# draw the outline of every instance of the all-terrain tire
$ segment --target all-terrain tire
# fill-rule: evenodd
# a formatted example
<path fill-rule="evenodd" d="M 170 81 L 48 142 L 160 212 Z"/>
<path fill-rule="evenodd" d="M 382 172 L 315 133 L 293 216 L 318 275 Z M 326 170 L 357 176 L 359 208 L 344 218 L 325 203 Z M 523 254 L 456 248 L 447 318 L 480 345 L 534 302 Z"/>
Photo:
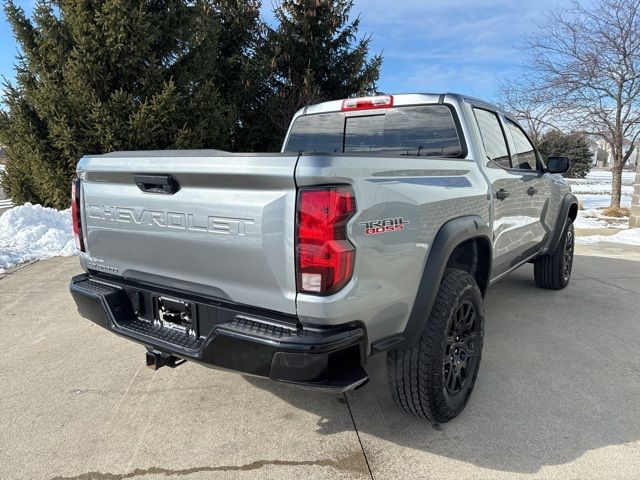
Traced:
<path fill-rule="evenodd" d="M 446 271 L 441 282 L 433 308 L 418 343 L 412 348 L 387 352 L 388 377 L 393 400 L 399 407 L 408 413 L 433 421 L 444 423 L 456 417 L 464 408 L 472 391 L 477 376 L 482 351 L 484 328 L 484 312 L 482 296 L 473 276 L 464 271 L 453 269 Z M 466 337 L 463 332 L 456 337 L 458 331 L 454 327 L 469 323 L 469 316 L 463 321 L 459 319 L 473 309 L 473 322 Z M 464 382 L 456 383 L 458 390 L 450 388 L 453 375 L 462 375 L 463 369 L 465 374 Z M 466 361 L 460 361 L 466 351 Z"/>
<path fill-rule="evenodd" d="M 538 287 L 548 289 L 559 290 L 565 288 L 569 282 L 572 269 L 575 239 L 573 221 L 569 218 L 566 226 L 556 250 L 551 254 L 546 255 L 536 258 L 534 262 L 534 275 L 535 281 Z"/>

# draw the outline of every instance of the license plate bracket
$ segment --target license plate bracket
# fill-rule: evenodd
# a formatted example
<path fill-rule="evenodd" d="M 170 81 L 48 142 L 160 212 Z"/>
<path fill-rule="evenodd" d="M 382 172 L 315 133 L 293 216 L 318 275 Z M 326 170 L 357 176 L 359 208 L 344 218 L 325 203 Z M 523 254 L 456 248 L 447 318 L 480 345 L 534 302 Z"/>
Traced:
<path fill-rule="evenodd" d="M 192 335 L 197 335 L 196 306 L 193 302 L 188 302 L 181 300 L 162 296 L 154 297 L 154 320 L 162 325 L 163 328 L 174 329 Z"/>

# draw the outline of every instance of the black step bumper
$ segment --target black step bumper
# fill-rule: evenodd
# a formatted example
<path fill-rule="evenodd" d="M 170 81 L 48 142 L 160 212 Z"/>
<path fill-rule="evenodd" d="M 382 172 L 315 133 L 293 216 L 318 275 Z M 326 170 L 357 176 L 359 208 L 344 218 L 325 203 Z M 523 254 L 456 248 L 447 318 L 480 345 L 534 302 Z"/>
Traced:
<path fill-rule="evenodd" d="M 122 280 L 97 278 L 83 273 L 71 279 L 70 290 L 81 315 L 106 329 L 156 350 L 209 366 L 335 392 L 341 392 L 362 386 L 368 379 L 363 367 L 366 361 L 366 331 L 361 324 L 351 324 L 332 327 L 304 328 L 293 317 L 260 311 L 227 304 L 213 299 L 189 298 L 198 313 L 193 331 L 187 332 L 164 327 L 160 322 L 154 321 L 152 309 L 154 298 L 168 294 L 174 298 L 185 299 L 185 293 L 167 292 L 155 287 Z"/>

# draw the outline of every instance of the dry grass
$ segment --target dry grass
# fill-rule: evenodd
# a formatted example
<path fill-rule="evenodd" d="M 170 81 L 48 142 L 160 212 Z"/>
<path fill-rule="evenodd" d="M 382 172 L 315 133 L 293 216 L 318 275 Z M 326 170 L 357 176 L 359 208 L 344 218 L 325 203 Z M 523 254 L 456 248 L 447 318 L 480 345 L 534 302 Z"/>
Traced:
<path fill-rule="evenodd" d="M 619 218 L 626 217 L 630 216 L 630 209 L 623 207 L 610 207 L 602 210 L 602 214 L 603 216 Z"/>

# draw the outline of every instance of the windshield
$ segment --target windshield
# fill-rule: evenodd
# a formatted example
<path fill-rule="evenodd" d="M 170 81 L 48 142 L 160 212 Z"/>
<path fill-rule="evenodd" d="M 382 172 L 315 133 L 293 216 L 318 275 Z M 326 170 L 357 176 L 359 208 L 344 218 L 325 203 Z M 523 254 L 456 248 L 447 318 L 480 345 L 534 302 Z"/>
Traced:
<path fill-rule="evenodd" d="M 366 152 L 387 153 L 401 155 L 452 157 L 462 157 L 461 143 L 451 111 L 446 105 L 423 105 L 425 106 L 398 107 L 370 112 L 345 113 L 341 112 L 299 116 L 294 122 L 285 148 L 285 152 L 319 152 L 326 153 L 349 152 Z"/>

